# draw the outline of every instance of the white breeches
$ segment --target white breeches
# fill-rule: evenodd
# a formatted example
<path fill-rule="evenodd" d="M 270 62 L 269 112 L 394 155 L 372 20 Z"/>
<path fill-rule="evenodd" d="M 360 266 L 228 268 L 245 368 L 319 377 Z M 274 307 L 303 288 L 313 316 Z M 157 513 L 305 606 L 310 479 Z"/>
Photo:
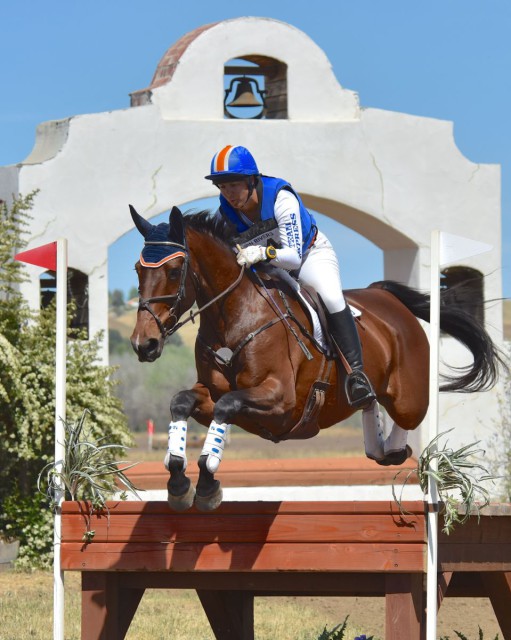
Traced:
<path fill-rule="evenodd" d="M 329 313 L 335 313 L 341 311 L 345 308 L 346 304 L 343 293 L 338 260 L 335 252 L 331 244 L 327 238 L 322 232 L 318 231 L 316 241 L 312 248 L 305 254 L 303 262 L 298 275 L 298 280 L 314 288 L 321 297 Z"/>

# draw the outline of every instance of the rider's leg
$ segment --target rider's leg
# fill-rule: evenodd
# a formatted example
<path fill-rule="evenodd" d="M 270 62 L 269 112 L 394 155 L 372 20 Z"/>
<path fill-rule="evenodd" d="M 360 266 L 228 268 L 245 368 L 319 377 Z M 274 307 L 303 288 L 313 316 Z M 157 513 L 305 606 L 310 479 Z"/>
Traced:
<path fill-rule="evenodd" d="M 346 382 L 346 391 L 350 405 L 356 408 L 367 408 L 375 399 L 375 394 L 369 381 L 363 370 L 362 351 L 360 341 L 351 310 L 347 305 L 343 310 L 335 313 L 330 313 L 328 318 L 331 336 L 352 370 L 348 375 Z"/>
<path fill-rule="evenodd" d="M 356 408 L 367 408 L 375 398 L 373 389 L 363 370 L 362 352 L 358 333 L 351 312 L 344 299 L 337 257 L 329 241 L 322 233 L 318 231 L 318 235 L 314 245 L 307 253 L 299 273 L 299 280 L 315 288 L 322 299 L 328 312 L 331 335 L 352 370 L 347 379 L 346 388 L 349 404 Z"/>

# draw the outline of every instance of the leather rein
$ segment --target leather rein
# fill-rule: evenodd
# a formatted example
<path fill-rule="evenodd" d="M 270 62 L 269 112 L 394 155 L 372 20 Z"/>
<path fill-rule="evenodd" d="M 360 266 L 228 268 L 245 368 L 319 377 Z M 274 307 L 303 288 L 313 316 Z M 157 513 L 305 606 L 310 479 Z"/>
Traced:
<path fill-rule="evenodd" d="M 179 287 L 177 293 L 160 296 L 156 296 L 145 298 L 139 297 L 138 311 L 148 311 L 155 321 L 164 341 L 190 321 L 194 322 L 195 318 L 211 306 L 234 290 L 241 283 L 246 267 L 242 266 L 239 274 L 235 281 L 219 294 L 195 311 L 190 311 L 189 316 L 178 322 L 180 316 L 179 311 L 180 306 L 185 296 L 186 280 L 189 267 L 189 252 L 185 237 L 185 244 L 168 241 L 145 241 L 145 245 L 171 246 L 182 250 L 184 254 L 184 263 L 181 270 Z M 301 339 L 289 324 L 288 318 L 297 322 L 295 317 L 290 312 L 290 307 L 286 304 L 287 312 L 282 312 L 259 276 L 254 272 L 261 288 L 276 313 L 276 318 L 268 322 L 246 336 L 234 350 L 225 358 L 208 345 L 198 333 L 198 337 L 207 351 L 211 353 L 217 363 L 227 366 L 231 365 L 238 354 L 248 343 L 259 334 L 279 322 L 284 322 L 295 338 L 309 361 L 313 357 Z M 166 329 L 164 323 L 150 306 L 154 303 L 165 303 L 169 308 L 169 315 L 167 319 L 175 318 L 176 322 L 170 329 Z M 199 281 L 195 272 L 191 270 L 195 292 L 199 290 Z M 298 323 L 299 328 L 305 329 Z M 309 333 L 304 333 L 309 337 Z"/>
<path fill-rule="evenodd" d="M 187 245 L 169 241 L 146 241 L 144 245 L 172 246 L 182 250 L 185 254 L 183 266 L 181 270 L 180 281 L 177 293 L 159 296 L 145 298 L 139 297 L 139 302 L 138 311 L 148 311 L 155 321 L 164 340 L 179 330 L 182 326 L 191 321 L 194 322 L 196 317 L 212 305 L 227 295 L 239 285 L 243 276 L 245 269 L 243 265 L 236 280 L 223 291 L 209 301 L 203 306 L 195 311 L 190 311 L 190 315 L 185 320 L 178 322 L 180 316 L 179 312 L 179 308 L 185 296 L 186 278 L 188 273 L 189 263 L 189 253 Z M 155 303 L 163 303 L 169 306 L 169 315 L 168 319 L 175 317 L 176 322 L 170 329 L 166 329 L 164 324 L 149 305 Z M 191 273 L 193 278 L 195 291 L 197 291 L 198 287 L 198 277 L 192 269 Z"/>

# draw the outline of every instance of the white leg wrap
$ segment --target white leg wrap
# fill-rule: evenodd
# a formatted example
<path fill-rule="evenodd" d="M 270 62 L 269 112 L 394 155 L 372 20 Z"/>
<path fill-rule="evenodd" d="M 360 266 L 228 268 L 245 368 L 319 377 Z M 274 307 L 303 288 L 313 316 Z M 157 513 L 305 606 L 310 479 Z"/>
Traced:
<path fill-rule="evenodd" d="M 169 462 L 171 454 L 175 456 L 180 457 L 184 460 L 184 465 L 183 470 L 186 469 L 187 464 L 186 451 L 187 425 L 187 420 L 180 420 L 182 421 L 171 422 L 169 423 L 168 436 L 168 449 L 164 461 L 165 467 L 168 469 Z"/>
<path fill-rule="evenodd" d="M 224 448 L 229 435 L 230 425 L 225 423 L 219 424 L 213 420 L 208 430 L 208 433 L 202 450 L 201 455 L 207 455 L 207 460 L 206 465 L 209 472 L 214 474 L 217 470 L 222 459 Z"/>
<path fill-rule="evenodd" d="M 384 449 L 385 455 L 399 451 L 402 451 L 407 446 L 408 431 L 401 428 L 394 422 L 391 431 L 389 435 L 386 439 L 384 445 Z"/>
<path fill-rule="evenodd" d="M 368 408 L 363 410 L 362 417 L 365 451 L 367 457 L 374 460 L 382 460 L 384 457 L 384 431 L 383 416 L 380 410 L 378 402 L 375 399 Z"/>

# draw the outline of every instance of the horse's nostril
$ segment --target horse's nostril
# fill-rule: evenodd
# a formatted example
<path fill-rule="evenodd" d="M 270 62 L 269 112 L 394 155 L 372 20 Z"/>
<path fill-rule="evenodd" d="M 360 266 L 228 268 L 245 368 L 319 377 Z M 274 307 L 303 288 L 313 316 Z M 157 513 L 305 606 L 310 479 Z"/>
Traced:
<path fill-rule="evenodd" d="M 133 347 L 138 356 L 140 361 L 153 361 L 157 359 L 161 353 L 161 348 L 159 340 L 155 338 L 150 338 L 144 342 L 137 345 L 132 342 Z"/>

